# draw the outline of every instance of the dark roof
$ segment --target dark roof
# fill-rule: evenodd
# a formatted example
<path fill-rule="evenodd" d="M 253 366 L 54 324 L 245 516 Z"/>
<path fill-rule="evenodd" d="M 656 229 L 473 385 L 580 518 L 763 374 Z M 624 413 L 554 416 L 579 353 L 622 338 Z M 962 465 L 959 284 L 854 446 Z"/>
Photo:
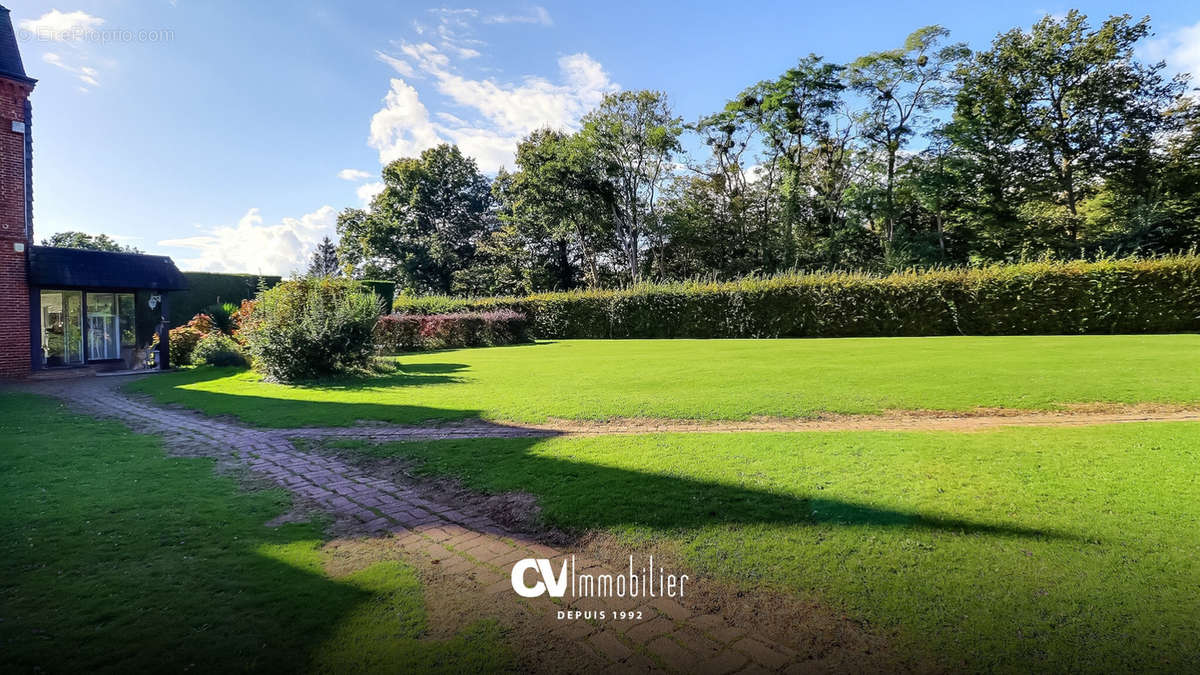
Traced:
<path fill-rule="evenodd" d="M 16 38 L 12 24 L 9 10 L 0 5 L 0 75 L 21 81 L 31 83 L 36 81 L 26 76 Z"/>
<path fill-rule="evenodd" d="M 41 246 L 30 246 L 30 264 L 29 285 L 43 287 L 145 289 L 164 291 L 188 289 L 187 280 L 169 257 L 163 256 Z"/>

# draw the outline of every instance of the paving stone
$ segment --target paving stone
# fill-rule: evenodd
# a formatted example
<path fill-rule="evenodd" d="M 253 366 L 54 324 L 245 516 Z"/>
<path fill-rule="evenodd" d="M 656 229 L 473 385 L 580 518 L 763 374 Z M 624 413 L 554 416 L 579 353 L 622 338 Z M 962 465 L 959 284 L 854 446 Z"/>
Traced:
<path fill-rule="evenodd" d="M 745 653 L 756 663 L 770 669 L 780 669 L 790 661 L 789 657 L 759 641 L 752 638 L 745 638 L 729 646 L 733 649 Z"/>
<path fill-rule="evenodd" d="M 706 634 L 723 643 L 730 643 L 746 635 L 746 631 L 729 625 L 723 618 L 715 615 L 701 615 L 688 619 L 688 624 L 696 627 Z"/>
<path fill-rule="evenodd" d="M 600 631 L 588 638 L 588 642 L 599 652 L 611 661 L 621 661 L 633 655 L 633 653 L 629 648 L 618 639 L 612 631 Z"/>
<path fill-rule="evenodd" d="M 676 601 L 668 598 L 656 598 L 649 602 L 650 606 L 662 613 L 677 621 L 681 621 L 689 618 L 693 613 L 684 607 Z"/>
<path fill-rule="evenodd" d="M 86 412 L 118 418 L 138 431 L 161 434 L 171 454 L 235 461 L 327 509 L 340 527 L 357 527 L 360 532 L 389 536 L 403 549 L 427 554 L 443 573 L 456 575 L 484 590 L 483 596 L 510 594 L 520 607 L 545 616 L 545 625 L 603 656 L 617 673 L 658 669 L 655 658 L 675 669 L 717 673 L 781 668 L 795 659 L 795 651 L 749 637 L 714 615 L 697 616 L 672 598 L 656 598 L 640 608 L 646 617 L 638 622 L 609 622 L 599 627 L 586 620 L 557 620 L 556 613 L 567 604 L 547 598 L 516 599 L 508 574 L 514 562 L 525 557 L 548 558 L 557 569 L 571 554 L 531 540 L 513 536 L 474 507 L 453 507 L 423 498 L 413 487 L 399 484 L 334 458 L 297 450 L 289 438 L 359 438 L 382 441 L 399 439 L 460 438 L 484 435 L 545 436 L 545 432 L 514 429 L 509 434 L 485 425 L 448 430 L 388 427 L 259 431 L 177 409 L 162 408 L 129 399 L 115 389 L 115 382 L 85 380 L 50 391 Z M 611 573 L 595 561 L 576 557 L 575 573 Z M 576 602 L 581 610 L 591 602 Z"/>
<path fill-rule="evenodd" d="M 674 622 L 667 618 L 662 616 L 656 616 L 652 620 L 643 622 L 626 629 L 625 634 L 632 640 L 637 643 L 644 644 L 659 636 L 666 635 L 672 632 L 676 629 Z"/>

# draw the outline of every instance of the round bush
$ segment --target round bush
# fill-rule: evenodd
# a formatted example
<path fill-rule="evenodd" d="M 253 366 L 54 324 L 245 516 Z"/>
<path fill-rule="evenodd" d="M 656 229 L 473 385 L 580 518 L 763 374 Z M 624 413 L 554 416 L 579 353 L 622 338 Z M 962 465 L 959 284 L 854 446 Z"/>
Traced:
<path fill-rule="evenodd" d="M 230 336 L 217 332 L 213 332 L 204 336 L 198 341 L 191 354 L 192 363 L 219 366 L 246 366 L 246 360 L 237 344 Z"/>
<path fill-rule="evenodd" d="M 332 375 L 366 367 L 373 353 L 372 331 L 379 314 L 379 299 L 354 279 L 307 278 L 282 283 L 261 293 L 240 327 L 239 336 L 244 339 L 254 367 L 272 379 L 286 382 Z"/>

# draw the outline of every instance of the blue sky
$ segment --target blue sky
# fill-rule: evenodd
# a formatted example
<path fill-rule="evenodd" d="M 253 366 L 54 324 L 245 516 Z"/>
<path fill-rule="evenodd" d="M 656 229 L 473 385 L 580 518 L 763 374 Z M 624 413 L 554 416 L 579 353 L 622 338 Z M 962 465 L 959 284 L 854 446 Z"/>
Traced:
<path fill-rule="evenodd" d="M 811 51 L 837 62 L 898 45 L 910 30 L 937 22 L 974 48 L 985 46 L 996 33 L 1077 7 L 1097 20 L 1118 13 L 1150 14 L 1157 35 L 1144 52 L 1178 70 L 1200 72 L 1200 5 L 1190 2 L 887 2 L 502 3 L 447 5 L 401 2 L 225 2 L 189 0 L 8 2 L 29 75 L 40 80 L 33 96 L 35 231 L 39 238 L 64 229 L 109 234 L 145 250 L 172 255 L 182 268 L 279 274 L 298 269 L 316 241 L 332 231 L 337 211 L 362 204 L 377 182 L 381 163 L 442 141 L 457 142 L 489 172 L 510 160 L 516 140 L 538 125 L 569 127 L 608 90 L 649 88 L 665 90 L 678 113 L 690 120 L 714 110 L 747 85 L 776 75 Z"/>

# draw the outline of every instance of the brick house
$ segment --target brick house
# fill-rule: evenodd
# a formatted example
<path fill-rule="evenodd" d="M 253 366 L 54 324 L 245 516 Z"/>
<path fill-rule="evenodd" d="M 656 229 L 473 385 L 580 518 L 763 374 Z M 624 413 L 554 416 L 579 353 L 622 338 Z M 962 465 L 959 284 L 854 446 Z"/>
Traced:
<path fill-rule="evenodd" d="M 34 245 L 31 180 L 33 153 L 30 97 L 37 81 L 26 76 L 8 9 L 0 6 L 0 378 L 26 377 L 35 371 L 62 369 L 121 370 L 148 367 L 167 368 L 167 297 L 170 292 L 187 289 L 186 281 L 169 257 L 40 246 Z M 158 344 L 151 353 L 155 337 Z"/>

